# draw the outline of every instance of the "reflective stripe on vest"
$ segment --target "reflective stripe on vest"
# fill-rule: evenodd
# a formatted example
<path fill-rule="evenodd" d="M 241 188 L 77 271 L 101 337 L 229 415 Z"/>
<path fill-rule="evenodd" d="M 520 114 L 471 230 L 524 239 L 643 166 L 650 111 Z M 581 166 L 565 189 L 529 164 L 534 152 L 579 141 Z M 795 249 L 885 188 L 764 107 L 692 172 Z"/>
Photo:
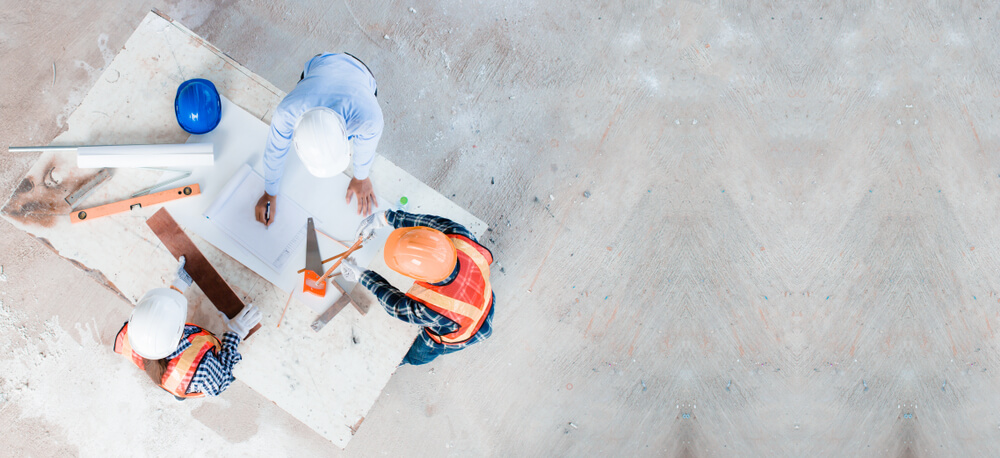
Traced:
<path fill-rule="evenodd" d="M 492 288 L 489 280 L 492 257 L 488 250 L 467 238 L 462 236 L 451 234 L 447 236 L 458 251 L 459 271 L 455 279 L 447 285 L 437 286 L 423 282 L 415 282 L 407 295 L 419 301 L 433 310 L 458 324 L 460 329 L 441 337 L 425 328 L 428 335 L 436 342 L 443 344 L 458 344 L 468 341 L 479 329 L 488 316 L 492 303 Z"/>
<path fill-rule="evenodd" d="M 179 355 L 169 361 L 160 385 L 165 390 L 178 397 L 203 397 L 204 393 L 185 393 L 205 353 L 214 348 L 216 352 L 221 348 L 221 344 L 214 335 L 203 329 L 186 337 L 190 343 L 187 349 Z M 139 368 L 144 370 L 144 358 L 132 351 L 127 338 L 127 322 L 119 332 L 115 342 L 114 351 L 125 356 Z"/>

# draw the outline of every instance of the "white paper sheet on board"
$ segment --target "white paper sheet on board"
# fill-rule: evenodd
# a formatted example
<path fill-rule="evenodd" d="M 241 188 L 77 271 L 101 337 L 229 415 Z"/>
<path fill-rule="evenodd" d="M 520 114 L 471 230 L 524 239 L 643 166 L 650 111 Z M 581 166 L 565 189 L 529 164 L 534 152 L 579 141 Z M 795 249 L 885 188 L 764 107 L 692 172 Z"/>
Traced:
<path fill-rule="evenodd" d="M 264 178 L 251 169 L 249 165 L 244 164 L 222 190 L 211 206 L 205 211 L 204 216 L 225 232 L 244 248 L 279 273 L 294 251 L 298 249 L 306 238 L 306 222 L 310 215 L 296 202 L 285 195 L 279 193 L 274 208 L 275 216 L 280 209 L 281 218 L 276 218 L 268 227 L 256 221 L 254 213 L 247 210 L 254 208 L 264 189 Z"/>

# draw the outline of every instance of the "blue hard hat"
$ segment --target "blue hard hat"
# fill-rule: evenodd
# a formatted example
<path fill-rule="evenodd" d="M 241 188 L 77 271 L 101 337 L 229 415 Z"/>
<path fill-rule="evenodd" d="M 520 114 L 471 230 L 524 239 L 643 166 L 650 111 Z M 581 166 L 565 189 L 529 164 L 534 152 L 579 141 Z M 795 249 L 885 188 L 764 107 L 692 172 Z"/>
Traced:
<path fill-rule="evenodd" d="M 186 131 L 192 134 L 205 134 L 216 128 L 221 119 L 221 102 L 219 94 L 214 85 L 211 81 L 199 78 L 186 81 L 179 86 L 175 100 L 175 112 L 178 123 Z"/>

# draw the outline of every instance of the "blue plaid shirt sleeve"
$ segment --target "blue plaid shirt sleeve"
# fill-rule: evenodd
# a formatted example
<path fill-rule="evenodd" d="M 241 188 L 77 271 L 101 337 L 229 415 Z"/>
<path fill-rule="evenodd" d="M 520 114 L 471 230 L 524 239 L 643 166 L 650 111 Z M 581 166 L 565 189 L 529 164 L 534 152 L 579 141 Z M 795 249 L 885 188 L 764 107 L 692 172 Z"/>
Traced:
<path fill-rule="evenodd" d="M 439 230 L 446 234 L 454 234 L 466 237 L 478 243 L 477 239 L 466 227 L 451 220 L 443 217 L 432 215 L 407 213 L 409 212 L 388 210 L 386 213 L 387 222 L 395 228 L 423 226 Z"/>
<path fill-rule="evenodd" d="M 212 396 L 217 396 L 227 389 L 235 379 L 232 373 L 233 368 L 242 358 L 237 349 L 241 339 L 236 333 L 226 331 L 223 335 L 221 350 L 217 352 L 213 351 L 206 352 L 197 369 L 187 390 L 188 393 L 200 392 Z"/>
<path fill-rule="evenodd" d="M 386 312 L 400 320 L 430 328 L 436 333 L 443 334 L 453 332 L 458 329 L 458 325 L 454 322 L 406 295 L 393 286 L 375 271 L 367 270 L 361 276 L 361 284 L 371 291 L 379 300 Z"/>

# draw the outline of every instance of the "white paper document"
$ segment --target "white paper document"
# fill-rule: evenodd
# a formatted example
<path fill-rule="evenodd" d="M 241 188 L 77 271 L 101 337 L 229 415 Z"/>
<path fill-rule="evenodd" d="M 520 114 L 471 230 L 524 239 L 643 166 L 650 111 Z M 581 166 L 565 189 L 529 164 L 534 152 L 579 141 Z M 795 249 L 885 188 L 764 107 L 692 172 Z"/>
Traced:
<path fill-rule="evenodd" d="M 258 174 L 248 165 L 244 164 L 220 192 L 213 204 L 205 211 L 204 216 L 226 233 L 244 248 L 277 272 L 281 272 L 285 264 L 306 238 L 306 221 L 310 216 L 300 205 L 283 194 L 279 194 L 273 210 L 275 218 L 269 227 L 256 221 L 253 210 L 264 191 L 264 178 Z"/>

